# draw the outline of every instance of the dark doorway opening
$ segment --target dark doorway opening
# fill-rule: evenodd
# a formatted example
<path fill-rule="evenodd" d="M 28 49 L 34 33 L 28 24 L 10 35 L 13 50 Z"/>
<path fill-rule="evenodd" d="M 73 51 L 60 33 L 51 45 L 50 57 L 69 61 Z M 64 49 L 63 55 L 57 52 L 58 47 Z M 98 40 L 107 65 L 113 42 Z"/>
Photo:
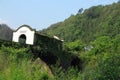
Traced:
<path fill-rule="evenodd" d="M 19 39 L 19 43 L 24 44 L 26 44 L 26 37 L 23 33 L 22 35 L 20 35 Z"/>

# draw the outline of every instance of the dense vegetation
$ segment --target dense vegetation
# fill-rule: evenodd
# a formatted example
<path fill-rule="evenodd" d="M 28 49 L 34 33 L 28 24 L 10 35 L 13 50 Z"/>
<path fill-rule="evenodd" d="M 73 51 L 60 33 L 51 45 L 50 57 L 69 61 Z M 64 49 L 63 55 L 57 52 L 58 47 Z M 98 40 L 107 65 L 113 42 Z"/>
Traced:
<path fill-rule="evenodd" d="M 7 43 L 3 41 L 2 43 L 0 40 L 0 80 L 52 80 L 119 80 L 120 76 L 120 31 L 119 33 L 120 25 L 120 10 L 119 12 L 120 3 L 113 3 L 115 4 L 104 6 L 96 6 L 86 10 L 82 13 L 77 14 L 71 16 L 63 22 L 58 23 L 47 29 L 42 31 L 42 33 L 46 33 L 48 35 L 55 35 L 59 36 L 67 41 L 63 43 L 63 50 L 57 53 L 62 54 L 56 57 L 60 56 L 62 57 L 55 63 L 57 64 L 51 64 L 48 66 L 45 62 L 41 60 L 42 58 L 43 57 L 38 58 L 34 58 L 34 56 L 30 46 L 21 47 L 21 45 L 14 45 L 14 43 Z M 38 49 L 39 53 L 41 53 L 48 57 L 49 56 L 46 52 L 46 55 L 44 50 L 41 51 L 41 47 L 37 46 L 39 47 L 34 46 L 34 47 L 37 52 Z M 70 60 L 71 62 L 69 68 L 64 68 L 63 65 L 69 65 Z M 73 56 L 77 56 L 78 57 L 72 60 L 72 57 L 75 57 Z M 79 57 L 80 61 L 79 63 L 77 58 Z M 62 65 L 60 61 L 59 60 L 62 60 L 63 64 Z M 52 59 L 51 57 L 50 60 Z M 78 62 L 79 64 L 76 63 Z"/>
<path fill-rule="evenodd" d="M 69 42 L 64 45 L 64 50 L 66 50 L 66 52 L 65 54 L 71 53 L 78 56 L 82 61 L 82 63 L 77 65 L 79 65 L 81 66 L 80 70 L 77 66 L 72 66 L 66 69 L 63 68 L 59 62 L 59 60 L 56 64 L 48 66 L 47 65 L 47 64 L 43 62 L 40 58 L 33 58 L 33 55 L 29 46 L 21 48 L 23 47 L 14 46 L 8 47 L 2 46 L 0 48 L 0 79 L 3 80 L 22 80 L 20 79 L 29 80 L 71 80 L 119 80 L 120 76 L 120 34 L 118 35 L 112 39 L 108 36 L 102 36 L 98 38 L 89 45 L 93 46 L 89 49 L 84 49 L 85 44 L 82 43 L 81 40 L 77 40 L 74 42 Z M 64 56 L 65 56 L 64 54 L 63 58 L 64 60 Z M 66 65 L 69 63 L 65 63 Z M 10 44 L 6 45 L 8 46 Z M 74 63 L 76 63 L 75 61 Z"/>
<path fill-rule="evenodd" d="M 84 12 L 83 13 L 79 13 L 75 15 L 71 15 L 69 18 L 62 22 L 57 23 L 52 25 L 48 28 L 40 32 L 51 36 L 55 35 L 58 36 L 66 41 L 65 44 L 65 50 L 69 52 L 78 56 L 82 61 L 82 70 L 81 70 L 77 73 L 80 74 L 75 77 L 74 75 L 75 80 L 78 79 L 77 77 L 79 77 L 79 80 L 119 80 L 120 76 L 120 34 L 120 13 L 119 6 L 120 8 L 120 3 L 118 2 L 119 3 L 114 3 L 111 5 L 101 6 L 103 5 L 95 6 L 91 7 L 91 8 L 84 10 Z"/>
<path fill-rule="evenodd" d="M 0 50 L 0 80 L 22 80 L 20 79 L 25 80 L 45 80 L 49 78 L 50 79 L 52 79 L 53 75 L 52 75 L 50 70 L 44 62 L 39 59 L 39 58 L 34 61 L 34 62 L 30 59 L 32 59 L 32 55 L 29 51 L 28 52 L 29 48 L 24 48 L 16 49 L 13 47 L 8 47 L 2 46 Z"/>
<path fill-rule="evenodd" d="M 81 39 L 83 42 L 88 43 L 91 41 L 95 40 L 98 37 L 103 36 L 107 36 L 111 37 L 111 38 L 120 33 L 120 13 L 119 6 L 120 8 L 120 3 L 113 3 L 112 5 L 108 5 L 104 6 L 100 5 L 98 6 L 94 6 L 88 9 L 84 10 L 84 12 L 80 14 L 80 13 L 75 15 L 71 15 L 69 18 L 62 22 L 57 23 L 50 26 L 49 28 L 45 29 L 42 31 L 41 32 L 51 36 L 55 35 L 65 40 L 66 41 L 73 41 L 77 39 Z"/>

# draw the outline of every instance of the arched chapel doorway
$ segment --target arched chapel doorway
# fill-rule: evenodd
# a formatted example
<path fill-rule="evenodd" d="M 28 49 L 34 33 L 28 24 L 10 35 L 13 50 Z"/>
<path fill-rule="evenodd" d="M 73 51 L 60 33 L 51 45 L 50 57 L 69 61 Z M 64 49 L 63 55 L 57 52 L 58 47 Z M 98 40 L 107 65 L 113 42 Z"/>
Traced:
<path fill-rule="evenodd" d="M 19 38 L 19 43 L 24 44 L 26 44 L 26 36 L 23 34 L 21 34 Z"/>

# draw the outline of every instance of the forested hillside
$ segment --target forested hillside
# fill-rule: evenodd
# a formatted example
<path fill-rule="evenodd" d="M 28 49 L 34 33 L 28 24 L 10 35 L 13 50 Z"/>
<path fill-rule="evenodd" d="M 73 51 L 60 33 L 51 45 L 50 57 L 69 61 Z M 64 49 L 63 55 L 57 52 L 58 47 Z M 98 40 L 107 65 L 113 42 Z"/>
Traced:
<path fill-rule="evenodd" d="M 110 5 L 106 5 L 104 6 L 100 5 L 98 6 L 94 6 L 88 9 L 84 10 L 84 12 L 82 13 L 78 12 L 76 15 L 72 15 L 67 19 L 62 22 L 59 22 L 50 26 L 50 27 L 39 32 L 52 36 L 55 35 L 65 40 L 64 45 L 64 50 L 68 53 L 74 54 L 78 56 L 82 62 L 82 64 L 78 64 L 81 66 L 81 70 L 78 71 L 78 72 L 74 70 L 69 70 L 59 77 L 60 78 L 62 79 L 63 78 L 66 80 L 119 80 L 120 76 L 120 33 L 120 11 L 119 6 L 120 8 L 120 2 L 116 3 L 114 3 Z M 77 62 L 77 61 L 78 60 L 74 61 Z M 70 75 L 72 74 L 73 76 Z"/>
<path fill-rule="evenodd" d="M 89 42 L 94 40 L 98 37 L 103 36 L 108 36 L 112 38 L 116 35 L 120 33 L 120 3 L 118 2 L 119 3 L 114 3 L 110 5 L 102 6 L 103 5 L 95 6 L 94 6 L 88 9 L 87 9 L 83 11 L 85 12 L 74 15 L 71 15 L 69 18 L 62 22 L 57 23 L 52 25 L 48 28 L 43 30 L 43 31 L 40 32 L 45 33 L 48 35 L 52 35 L 51 36 L 55 35 L 65 40 L 66 41 L 73 41 L 77 39 L 82 39 L 83 42 L 89 43 Z"/>
<path fill-rule="evenodd" d="M 10 28 L 8 25 L 4 24 L 0 24 L 0 39 L 5 40 L 11 41 L 12 40 L 12 36 L 13 30 L 11 29 Z"/>

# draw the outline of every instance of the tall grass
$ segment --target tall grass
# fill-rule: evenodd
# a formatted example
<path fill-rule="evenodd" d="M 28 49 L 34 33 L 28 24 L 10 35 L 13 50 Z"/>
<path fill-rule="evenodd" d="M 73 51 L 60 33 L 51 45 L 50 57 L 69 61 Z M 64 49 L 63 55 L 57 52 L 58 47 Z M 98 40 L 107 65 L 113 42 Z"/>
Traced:
<path fill-rule="evenodd" d="M 0 52 L 0 80 L 49 80 L 53 79 L 53 77 L 51 73 L 50 74 L 50 69 L 48 68 L 46 64 L 39 59 L 38 59 L 34 61 L 30 60 L 32 59 L 32 57 L 31 53 L 28 53 L 28 49 L 26 48 L 17 49 L 10 47 L 6 47 L 2 46 Z"/>

